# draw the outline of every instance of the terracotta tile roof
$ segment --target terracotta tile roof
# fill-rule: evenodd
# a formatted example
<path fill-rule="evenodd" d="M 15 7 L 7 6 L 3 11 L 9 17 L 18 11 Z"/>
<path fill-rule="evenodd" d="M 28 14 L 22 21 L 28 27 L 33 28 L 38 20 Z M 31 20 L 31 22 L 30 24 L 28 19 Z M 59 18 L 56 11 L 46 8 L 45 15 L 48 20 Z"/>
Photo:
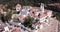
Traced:
<path fill-rule="evenodd" d="M 25 18 L 26 17 L 21 16 L 20 15 L 19 20 L 23 20 L 24 22 Z"/>
<path fill-rule="evenodd" d="M 21 32 L 21 30 L 19 29 L 15 29 L 11 32 Z"/>
<path fill-rule="evenodd" d="M 16 7 L 20 7 L 22 5 L 18 4 L 17 3 Z"/>
<path fill-rule="evenodd" d="M 36 16 L 31 12 L 28 14 L 33 17 Z"/>
<path fill-rule="evenodd" d="M 34 7 L 30 10 L 35 11 L 39 11 L 41 9 L 38 7 Z"/>

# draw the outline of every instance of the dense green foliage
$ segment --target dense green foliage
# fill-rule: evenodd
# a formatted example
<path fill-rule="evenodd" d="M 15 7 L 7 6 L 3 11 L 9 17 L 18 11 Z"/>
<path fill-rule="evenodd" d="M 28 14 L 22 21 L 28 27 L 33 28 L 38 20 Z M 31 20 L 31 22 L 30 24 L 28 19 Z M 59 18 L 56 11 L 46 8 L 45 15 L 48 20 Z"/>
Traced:
<path fill-rule="evenodd" d="M 60 21 L 60 13 L 56 12 L 53 12 L 53 14 L 56 18 L 56 19 Z"/>
<path fill-rule="evenodd" d="M 32 23 L 33 25 L 34 18 L 33 18 L 29 16 L 27 16 L 23 24 L 25 24 L 23 25 L 27 27 L 28 26 L 29 27 Z"/>
<path fill-rule="evenodd" d="M 47 4 L 48 9 L 52 10 L 53 12 L 54 17 L 58 18 L 56 19 L 60 21 L 60 9 L 57 9 L 59 8 L 52 6 L 48 6 Z"/>
<path fill-rule="evenodd" d="M 60 14 L 56 14 L 57 21 L 58 19 L 60 22 Z"/>
<path fill-rule="evenodd" d="M 8 12 L 8 14 L 6 16 L 7 19 L 10 20 L 11 20 L 12 12 Z"/>
<path fill-rule="evenodd" d="M 40 4 L 38 3 L 43 3 L 48 4 L 49 3 L 60 2 L 60 0 L 0 0 L 0 3 L 4 4 L 8 4 L 9 6 L 12 5 L 13 6 L 17 4 L 18 3 L 20 3 L 22 5 L 33 5 L 36 6 L 34 5 L 38 6 Z"/>
<path fill-rule="evenodd" d="M 16 18 L 14 18 L 13 21 L 17 23 L 19 23 L 19 20 Z"/>
<path fill-rule="evenodd" d="M 17 14 L 17 12 L 15 10 L 14 12 L 10 11 L 9 13 L 8 11 L 6 18 L 9 20 L 11 20 L 11 18 L 13 14 Z"/>

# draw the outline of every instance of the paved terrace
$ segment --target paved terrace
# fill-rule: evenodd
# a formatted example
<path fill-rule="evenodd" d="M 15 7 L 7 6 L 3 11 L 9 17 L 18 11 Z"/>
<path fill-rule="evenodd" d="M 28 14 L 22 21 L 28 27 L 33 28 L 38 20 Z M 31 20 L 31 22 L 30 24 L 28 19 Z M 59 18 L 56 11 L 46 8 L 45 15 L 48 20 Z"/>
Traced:
<path fill-rule="evenodd" d="M 48 26 L 44 24 L 44 28 L 41 30 L 42 29 L 38 29 L 38 32 L 58 32 L 58 21 L 54 18 L 50 18 L 49 26 Z"/>

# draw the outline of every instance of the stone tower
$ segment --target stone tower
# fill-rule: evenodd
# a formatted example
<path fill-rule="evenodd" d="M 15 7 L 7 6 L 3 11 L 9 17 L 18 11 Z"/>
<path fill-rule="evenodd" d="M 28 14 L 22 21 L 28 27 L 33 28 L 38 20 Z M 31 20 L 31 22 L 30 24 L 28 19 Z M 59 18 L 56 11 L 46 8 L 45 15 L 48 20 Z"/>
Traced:
<path fill-rule="evenodd" d="M 41 2 L 40 9 L 42 12 L 43 14 L 44 12 L 44 4 L 42 3 Z"/>

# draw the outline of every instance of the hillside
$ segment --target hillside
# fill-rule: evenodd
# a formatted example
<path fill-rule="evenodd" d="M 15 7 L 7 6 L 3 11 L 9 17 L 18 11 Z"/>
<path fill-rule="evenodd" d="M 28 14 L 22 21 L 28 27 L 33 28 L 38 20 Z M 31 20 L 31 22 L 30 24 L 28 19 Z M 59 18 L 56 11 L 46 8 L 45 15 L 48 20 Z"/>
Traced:
<path fill-rule="evenodd" d="M 47 6 L 46 8 L 50 9 L 51 10 L 54 11 L 55 15 L 60 20 L 60 5 L 56 4 L 56 3 L 59 3 L 60 4 L 60 0 L 0 0 L 0 4 L 7 4 L 9 8 L 14 7 L 17 3 L 20 3 L 22 6 L 29 5 L 29 6 L 38 6 L 38 7 L 40 6 L 40 3 L 45 3 Z M 48 5 L 48 4 L 53 4 L 53 5 Z M 54 3 L 55 3 L 55 4 Z"/>

